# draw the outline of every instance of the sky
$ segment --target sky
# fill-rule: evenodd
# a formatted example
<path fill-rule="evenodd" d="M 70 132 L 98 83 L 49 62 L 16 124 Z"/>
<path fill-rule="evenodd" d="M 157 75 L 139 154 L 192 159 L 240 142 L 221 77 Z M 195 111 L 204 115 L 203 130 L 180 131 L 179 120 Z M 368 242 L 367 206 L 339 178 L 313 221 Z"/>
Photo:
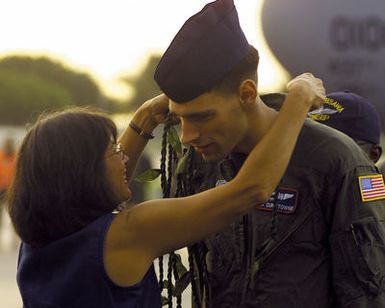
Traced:
<path fill-rule="evenodd" d="M 88 72 L 101 86 L 106 93 L 112 96 L 119 97 L 126 95 L 128 90 L 119 80 L 121 76 L 134 74 L 144 66 L 148 55 L 152 53 L 163 53 L 185 20 L 197 12 L 209 1 L 205 0 L 71 0 L 0 0 L 0 57 L 13 54 L 47 55 L 73 68 Z M 278 89 L 286 80 L 287 76 L 280 65 L 270 53 L 259 30 L 259 11 L 263 0 L 234 0 L 239 14 L 241 25 L 249 42 L 259 50 L 261 57 L 259 71 L 259 90 L 264 91 Z"/>

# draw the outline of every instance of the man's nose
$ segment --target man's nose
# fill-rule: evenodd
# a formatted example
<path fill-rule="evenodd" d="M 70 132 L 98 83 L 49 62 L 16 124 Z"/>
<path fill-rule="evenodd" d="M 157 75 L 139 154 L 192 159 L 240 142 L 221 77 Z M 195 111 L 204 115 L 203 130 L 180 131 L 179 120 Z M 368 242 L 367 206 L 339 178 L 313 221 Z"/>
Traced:
<path fill-rule="evenodd" d="M 197 128 L 190 124 L 182 120 L 181 123 L 181 143 L 186 144 L 191 144 L 198 139 L 199 135 L 199 132 Z"/>

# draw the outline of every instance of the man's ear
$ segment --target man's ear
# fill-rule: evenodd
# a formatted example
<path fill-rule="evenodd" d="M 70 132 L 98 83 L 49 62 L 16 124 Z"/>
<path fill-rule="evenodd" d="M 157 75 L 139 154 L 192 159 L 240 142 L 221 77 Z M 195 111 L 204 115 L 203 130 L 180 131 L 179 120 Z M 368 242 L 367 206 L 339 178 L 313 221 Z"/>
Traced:
<path fill-rule="evenodd" d="M 250 79 L 246 79 L 240 84 L 239 89 L 239 98 L 241 103 L 246 104 L 254 103 L 258 94 L 257 87 L 256 83 L 252 80 Z"/>
<path fill-rule="evenodd" d="M 369 158 L 375 163 L 379 160 L 382 154 L 382 147 L 380 145 L 376 144 L 371 147 L 369 154 Z"/>

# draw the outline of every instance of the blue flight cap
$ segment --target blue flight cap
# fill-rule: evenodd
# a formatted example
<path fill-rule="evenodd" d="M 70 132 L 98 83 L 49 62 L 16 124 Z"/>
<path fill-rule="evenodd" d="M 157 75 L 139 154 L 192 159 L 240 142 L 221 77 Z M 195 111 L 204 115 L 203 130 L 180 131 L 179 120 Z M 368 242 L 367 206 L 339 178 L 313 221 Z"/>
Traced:
<path fill-rule="evenodd" d="M 176 35 L 159 62 L 154 75 L 155 80 L 162 91 L 172 100 L 179 103 L 187 102 L 210 90 L 221 81 L 232 68 L 246 56 L 250 48 L 249 44 L 240 26 L 237 12 L 232 0 L 218 0 L 208 4 L 199 12 L 188 19 Z"/>
<path fill-rule="evenodd" d="M 354 139 L 369 142 L 373 144 L 379 144 L 380 142 L 381 128 L 379 116 L 374 105 L 365 98 L 347 90 L 345 91 L 327 94 L 325 102 L 322 108 L 309 113 L 310 118 L 326 125 L 334 128 L 344 133 Z"/>

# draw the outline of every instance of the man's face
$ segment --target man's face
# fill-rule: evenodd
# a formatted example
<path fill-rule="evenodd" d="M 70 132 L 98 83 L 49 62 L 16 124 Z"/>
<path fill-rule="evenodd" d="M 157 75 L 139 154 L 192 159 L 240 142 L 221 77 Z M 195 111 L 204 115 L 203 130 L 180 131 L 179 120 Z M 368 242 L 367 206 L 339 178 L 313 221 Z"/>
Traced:
<path fill-rule="evenodd" d="M 368 157 L 373 163 L 377 163 L 380 158 L 382 154 L 382 148 L 381 146 L 370 142 L 357 139 L 354 139 L 353 137 L 353 139 L 357 144 L 365 153 Z"/>
<path fill-rule="evenodd" d="M 181 104 L 176 103 L 170 100 L 169 110 L 181 120 L 181 143 L 193 146 L 195 150 L 207 161 L 218 161 L 225 158 L 227 155 L 236 150 L 237 145 L 240 143 L 247 130 L 247 125 L 246 116 L 238 97 L 236 95 L 226 96 L 218 94 L 214 92 L 210 92 L 202 95 L 188 102 Z"/>

